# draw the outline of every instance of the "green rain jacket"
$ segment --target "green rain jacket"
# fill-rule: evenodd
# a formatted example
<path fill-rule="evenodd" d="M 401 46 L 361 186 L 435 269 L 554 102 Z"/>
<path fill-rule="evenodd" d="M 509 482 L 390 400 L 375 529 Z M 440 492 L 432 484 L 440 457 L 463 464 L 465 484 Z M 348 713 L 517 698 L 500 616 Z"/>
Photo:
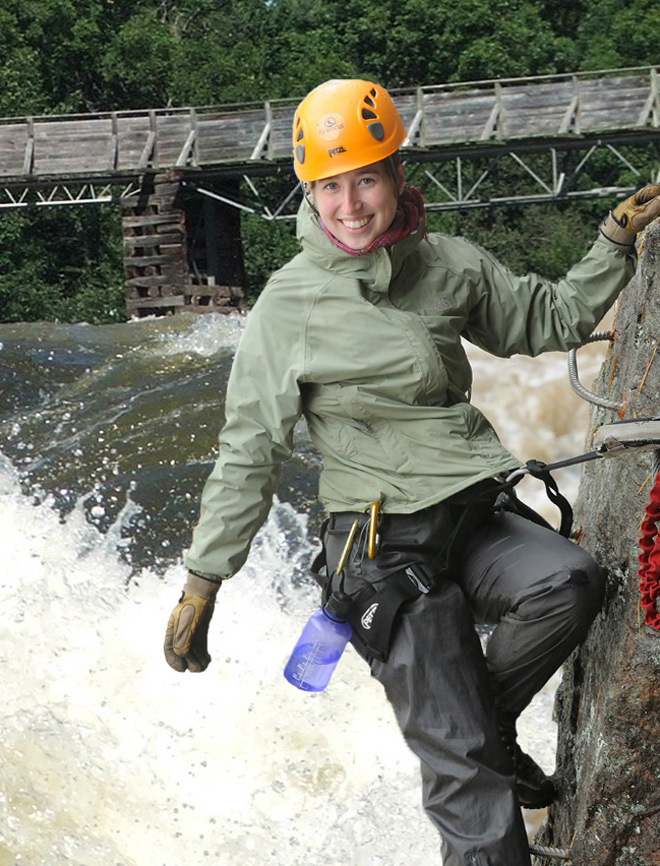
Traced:
<path fill-rule="evenodd" d="M 186 561 L 187 568 L 214 579 L 231 577 L 243 565 L 256 532 L 266 520 L 284 463 L 292 454 L 294 425 L 304 414 L 312 441 L 324 459 L 318 494 L 327 511 L 363 511 L 376 499 L 387 513 L 410 513 L 440 501 L 470 485 L 521 464 L 501 444 L 486 417 L 469 402 L 472 374 L 461 337 L 497 356 L 533 355 L 552 350 L 566 351 L 583 343 L 634 273 L 635 252 L 599 237 L 585 257 L 560 282 L 552 283 L 533 274 L 517 278 L 484 250 L 461 238 L 417 232 L 387 249 L 356 258 L 336 248 L 319 227 L 313 210 L 303 202 L 297 220 L 302 251 L 271 277 L 250 314 L 234 360 L 226 395 L 226 422 L 220 434 L 218 459 L 203 490 L 200 517 Z"/>

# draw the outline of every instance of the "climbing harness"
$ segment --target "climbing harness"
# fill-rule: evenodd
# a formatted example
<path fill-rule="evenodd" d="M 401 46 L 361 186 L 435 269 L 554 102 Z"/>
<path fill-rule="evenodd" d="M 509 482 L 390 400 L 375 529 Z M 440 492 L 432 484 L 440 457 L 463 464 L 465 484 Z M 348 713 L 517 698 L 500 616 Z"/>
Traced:
<path fill-rule="evenodd" d="M 561 519 L 560 534 L 569 537 L 572 520 L 572 510 L 568 502 L 559 491 L 556 483 L 550 474 L 554 470 L 589 461 L 619 456 L 640 451 L 660 449 L 660 417 L 614 422 L 597 428 L 593 437 L 593 450 L 588 452 L 548 464 L 533 460 L 528 461 L 526 465 L 515 470 L 506 477 L 505 484 L 515 484 L 524 475 L 528 474 L 538 478 L 544 482 L 548 498 L 560 509 Z M 519 510 L 527 508 L 516 498 L 516 508 L 511 510 Z M 524 515 L 533 519 L 533 513 Z"/>
<path fill-rule="evenodd" d="M 569 502 L 560 492 L 557 484 L 551 474 L 552 470 L 564 465 L 571 465 L 567 461 L 551 464 L 546 464 L 537 460 L 529 460 L 524 467 L 515 470 L 506 477 L 503 486 L 503 495 L 500 501 L 500 505 L 503 509 L 516 512 L 527 518 L 543 525 L 550 525 L 534 511 L 519 500 L 512 488 L 526 473 L 544 482 L 547 495 L 551 502 L 559 508 L 561 519 L 558 533 L 565 537 L 569 537 L 573 520 L 573 512 Z M 584 459 L 592 459 L 590 455 L 580 455 Z M 571 462 L 578 459 L 572 457 Z"/>
<path fill-rule="evenodd" d="M 569 538 L 572 529 L 573 515 L 570 503 L 560 492 L 552 471 L 584 462 L 608 458 L 650 449 L 660 450 L 660 417 L 631 421 L 616 422 L 601 426 L 593 436 L 594 450 L 549 464 L 536 460 L 530 460 L 504 477 L 479 484 L 461 504 L 461 513 L 449 533 L 443 550 L 434 561 L 413 561 L 387 575 L 377 586 L 367 583 L 351 596 L 351 609 L 348 619 L 358 640 L 370 658 L 386 661 L 394 621 L 402 604 L 430 591 L 441 575 L 451 571 L 452 559 L 466 522 L 471 518 L 472 509 L 480 502 L 492 501 L 494 510 L 513 512 L 548 528 L 554 529 L 545 519 L 516 495 L 514 488 L 526 474 L 543 482 L 549 499 L 560 511 L 559 534 Z M 374 501 L 364 512 L 331 516 L 332 531 L 346 531 L 347 535 L 335 572 L 328 574 L 323 551 L 311 567 L 323 589 L 324 603 L 334 590 L 344 591 L 344 568 L 359 531 L 361 555 L 374 560 L 378 549 L 379 503 Z M 646 540 L 650 561 L 644 576 L 649 588 L 649 604 L 653 604 L 660 593 L 660 539 Z M 656 488 L 655 520 L 660 522 L 660 478 Z M 660 611 L 657 616 L 660 628 Z"/>

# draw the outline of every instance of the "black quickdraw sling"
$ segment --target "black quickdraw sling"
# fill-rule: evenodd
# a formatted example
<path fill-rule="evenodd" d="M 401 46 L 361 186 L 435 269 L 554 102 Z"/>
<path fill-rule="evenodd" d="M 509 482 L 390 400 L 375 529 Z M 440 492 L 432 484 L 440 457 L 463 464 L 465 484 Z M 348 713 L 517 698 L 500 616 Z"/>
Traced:
<path fill-rule="evenodd" d="M 537 460 L 529 460 L 525 465 L 525 469 L 516 470 L 508 476 L 502 483 L 501 502 L 500 507 L 504 510 L 509 510 L 549 528 L 554 528 L 535 511 L 520 500 L 515 493 L 514 487 L 520 481 L 524 474 L 529 474 L 543 482 L 548 498 L 558 509 L 560 513 L 560 526 L 556 531 L 567 539 L 570 535 L 573 521 L 573 511 L 571 505 L 559 490 L 557 483 L 551 474 L 551 469 L 566 465 L 565 461 L 560 464 L 549 465 Z"/>

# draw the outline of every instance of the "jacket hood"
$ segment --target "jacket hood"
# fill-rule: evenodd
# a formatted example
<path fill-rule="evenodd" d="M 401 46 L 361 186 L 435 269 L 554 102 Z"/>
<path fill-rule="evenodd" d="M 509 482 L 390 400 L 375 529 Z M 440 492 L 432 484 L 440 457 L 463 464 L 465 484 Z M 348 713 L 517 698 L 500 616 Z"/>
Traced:
<path fill-rule="evenodd" d="M 415 251 L 424 237 L 424 233 L 418 230 L 413 232 L 389 249 L 382 248 L 366 255 L 353 256 L 334 245 L 320 226 L 317 214 L 307 200 L 303 199 L 297 215 L 297 237 L 306 256 L 321 267 L 339 276 L 344 276 L 362 281 L 373 291 L 386 293 L 392 279 L 398 272 L 409 255 Z"/>

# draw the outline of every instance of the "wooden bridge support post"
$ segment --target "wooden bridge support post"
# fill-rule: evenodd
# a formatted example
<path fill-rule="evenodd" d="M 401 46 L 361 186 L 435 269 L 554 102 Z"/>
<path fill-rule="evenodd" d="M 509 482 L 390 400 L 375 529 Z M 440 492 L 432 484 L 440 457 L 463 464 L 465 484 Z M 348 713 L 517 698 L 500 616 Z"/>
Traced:
<path fill-rule="evenodd" d="M 243 263 L 240 214 L 238 209 L 215 198 L 195 191 L 187 193 L 185 204 L 188 236 L 188 258 L 192 282 L 189 303 L 199 312 L 211 311 L 230 312 L 242 307 L 246 280 Z M 239 200 L 239 180 L 226 178 L 221 184 L 210 182 L 199 183 L 209 192 L 216 193 L 226 200 Z"/>
<path fill-rule="evenodd" d="M 244 280 L 239 212 L 234 208 L 185 189 L 177 174 L 145 176 L 140 194 L 125 201 L 123 207 L 124 263 L 127 311 L 130 316 L 169 315 L 179 312 L 230 312 L 242 308 Z"/>
<path fill-rule="evenodd" d="M 123 207 L 122 223 L 124 242 L 124 264 L 127 310 L 129 316 L 169 315 L 185 305 L 185 289 L 188 283 L 186 227 L 185 210 L 176 203 L 180 185 L 178 179 L 160 175 L 148 175 L 144 179 L 139 196 L 125 200 Z"/>

